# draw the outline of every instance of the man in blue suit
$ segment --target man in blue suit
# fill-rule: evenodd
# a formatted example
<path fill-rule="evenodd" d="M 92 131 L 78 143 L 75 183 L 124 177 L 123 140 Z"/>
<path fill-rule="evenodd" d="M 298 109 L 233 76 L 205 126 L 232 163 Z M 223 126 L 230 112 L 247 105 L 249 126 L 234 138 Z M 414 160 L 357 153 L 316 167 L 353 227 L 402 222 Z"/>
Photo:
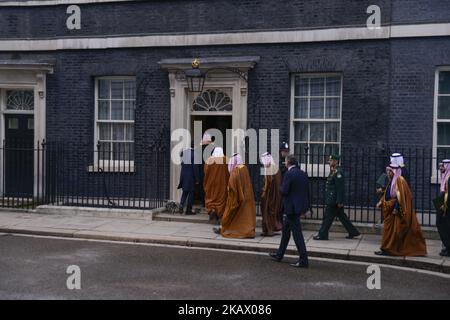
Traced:
<path fill-rule="evenodd" d="M 283 258 L 290 239 L 291 231 L 299 254 L 299 260 L 290 266 L 304 268 L 308 268 L 308 258 L 304 239 L 301 228 L 300 220 L 300 216 L 305 214 L 310 208 L 310 204 L 309 183 L 307 174 L 298 167 L 297 159 L 292 155 L 286 156 L 285 164 L 287 170 L 284 176 L 280 191 L 283 197 L 283 224 L 282 237 L 278 251 L 269 255 L 279 263 Z"/>
<path fill-rule="evenodd" d="M 180 181 L 179 182 L 178 189 L 182 188 L 182 195 L 180 203 L 180 213 L 182 213 L 183 208 L 186 202 L 186 210 L 185 215 L 193 215 L 195 214 L 192 210 L 194 199 L 194 193 L 197 189 L 199 185 L 199 175 L 197 166 L 194 163 L 194 150 L 191 148 L 182 151 L 181 156 L 180 154 L 182 160 L 181 165 Z"/>

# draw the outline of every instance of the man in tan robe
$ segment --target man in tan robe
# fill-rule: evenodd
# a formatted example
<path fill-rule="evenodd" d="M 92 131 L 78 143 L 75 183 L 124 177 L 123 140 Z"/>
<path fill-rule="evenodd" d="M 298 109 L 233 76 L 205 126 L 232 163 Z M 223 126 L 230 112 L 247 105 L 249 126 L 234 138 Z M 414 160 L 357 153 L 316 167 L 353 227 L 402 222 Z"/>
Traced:
<path fill-rule="evenodd" d="M 221 228 L 213 228 L 214 232 L 219 233 L 224 237 L 233 238 L 255 238 L 256 220 L 256 208 L 253 190 L 248 169 L 243 163 L 239 154 L 235 154 L 230 158 L 228 167 L 230 174 L 226 207 L 221 222 Z"/>
<path fill-rule="evenodd" d="M 214 151 L 210 158 L 207 159 L 204 169 L 204 185 L 203 185 L 205 193 L 205 204 L 209 217 L 209 221 L 212 223 L 218 223 L 222 217 L 225 209 L 227 198 L 227 190 L 229 175 L 226 158 L 223 153 L 223 149 L 220 147 L 215 147 Z"/>
<path fill-rule="evenodd" d="M 386 169 L 389 180 L 389 183 L 380 202 L 384 216 L 384 227 L 381 242 L 381 250 L 374 253 L 378 255 L 409 256 L 424 256 L 427 254 L 425 241 L 413 207 L 413 202 L 412 193 L 405 178 L 401 176 L 401 168 L 396 164 L 392 164 Z"/>
<path fill-rule="evenodd" d="M 261 156 L 261 161 L 264 166 L 264 184 L 261 197 L 262 226 L 263 230 L 262 236 L 273 236 L 275 231 L 280 231 L 282 228 L 282 222 L 280 213 L 281 209 L 281 200 L 280 187 L 282 178 L 281 171 L 275 167 L 275 163 L 270 153 L 266 152 Z"/>

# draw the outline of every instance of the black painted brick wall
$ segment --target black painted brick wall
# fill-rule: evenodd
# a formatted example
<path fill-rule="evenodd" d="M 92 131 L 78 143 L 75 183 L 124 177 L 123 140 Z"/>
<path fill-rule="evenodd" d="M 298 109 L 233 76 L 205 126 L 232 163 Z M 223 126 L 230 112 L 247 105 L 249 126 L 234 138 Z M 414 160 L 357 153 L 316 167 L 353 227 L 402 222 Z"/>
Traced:
<path fill-rule="evenodd" d="M 170 98 L 167 72 L 158 68 L 157 62 L 164 58 L 169 58 L 246 55 L 258 55 L 262 59 L 249 74 L 249 105 L 248 126 L 255 128 L 279 128 L 282 139 L 289 139 L 290 89 L 290 75 L 296 72 L 339 72 L 343 74 L 342 146 L 375 146 L 385 144 L 428 146 L 432 144 L 434 75 L 437 66 L 450 64 L 450 39 L 444 38 L 382 41 L 355 41 L 300 44 L 167 48 L 61 51 L 54 53 L 0 53 L 0 60 L 16 59 L 50 61 L 55 61 L 55 72 L 47 77 L 47 139 L 51 141 L 63 141 L 66 146 L 71 146 L 79 152 L 67 162 L 79 173 L 66 181 L 75 184 L 80 178 L 83 182 L 98 176 L 96 183 L 100 185 L 100 175 L 86 173 L 86 166 L 92 162 L 94 119 L 94 79 L 99 76 L 136 75 L 138 87 L 135 132 L 136 148 L 138 152 L 149 152 L 151 144 L 160 139 L 163 145 L 169 145 L 170 109 Z M 155 167 L 146 154 L 136 155 L 137 173 L 129 175 L 117 175 L 117 185 L 125 187 L 134 179 L 143 179 L 144 171 Z M 168 190 L 168 178 L 161 180 L 160 190 Z"/>
<path fill-rule="evenodd" d="M 393 24 L 429 23 L 446 23 L 450 22 L 450 1 L 444 0 L 392 0 L 392 11 L 391 15 Z"/>
<path fill-rule="evenodd" d="M 389 144 L 420 146 L 428 148 L 432 147 L 435 73 L 438 66 L 450 66 L 450 39 L 437 37 L 425 39 L 407 39 L 391 41 L 391 101 L 389 121 Z"/>
<path fill-rule="evenodd" d="M 366 10 L 374 1 L 366 0 L 288 0 L 284 1 L 268 0 L 174 0 L 168 1 L 159 0 L 155 1 L 140 1 L 124 3 L 84 4 L 80 5 L 82 24 L 81 30 L 67 30 L 66 21 L 69 16 L 66 12 L 67 5 L 32 7 L 0 7 L 0 38 L 37 38 L 71 36 L 140 34 L 145 33 L 192 33 L 217 32 L 243 30 L 256 30 L 302 28 L 311 28 L 345 26 L 366 26 L 367 15 Z M 382 15 L 382 23 L 390 23 L 390 0 L 377 0 L 376 4 L 381 7 Z"/>

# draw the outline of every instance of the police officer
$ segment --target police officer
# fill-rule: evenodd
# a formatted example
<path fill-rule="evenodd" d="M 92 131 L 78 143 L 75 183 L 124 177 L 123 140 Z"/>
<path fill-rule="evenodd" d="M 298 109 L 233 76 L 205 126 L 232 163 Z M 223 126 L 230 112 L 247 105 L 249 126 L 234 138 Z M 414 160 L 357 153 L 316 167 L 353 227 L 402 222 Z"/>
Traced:
<path fill-rule="evenodd" d="M 328 240 L 329 230 L 335 218 L 338 217 L 348 233 L 347 239 L 351 239 L 360 235 L 359 231 L 355 228 L 347 216 L 344 212 L 344 177 L 343 170 L 338 165 L 340 158 L 338 154 L 332 154 L 329 159 L 330 173 L 327 179 L 325 192 L 326 208 L 321 227 L 318 234 L 312 238 L 315 240 Z"/>
<path fill-rule="evenodd" d="M 281 170 L 282 177 L 284 174 L 287 170 L 287 169 L 285 165 L 285 160 L 286 158 L 289 154 L 289 145 L 288 143 L 283 141 L 281 144 L 280 149 L 279 170 Z"/>

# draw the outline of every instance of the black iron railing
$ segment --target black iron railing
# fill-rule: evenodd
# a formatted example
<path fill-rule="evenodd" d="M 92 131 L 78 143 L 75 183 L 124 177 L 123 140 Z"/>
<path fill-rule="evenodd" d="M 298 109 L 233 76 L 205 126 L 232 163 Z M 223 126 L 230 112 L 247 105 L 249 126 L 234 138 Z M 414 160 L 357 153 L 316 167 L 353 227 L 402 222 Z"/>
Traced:
<path fill-rule="evenodd" d="M 425 226 L 435 226 L 435 209 L 432 204 L 432 200 L 439 194 L 440 181 L 438 167 L 439 161 L 450 156 L 442 153 L 437 157 L 433 157 L 431 149 L 408 147 L 387 147 L 381 150 L 377 148 L 349 147 L 342 146 L 341 151 L 341 165 L 345 178 L 345 192 L 346 196 L 345 209 L 352 221 L 364 223 L 377 223 L 382 221 L 381 212 L 375 207 L 381 196 L 376 191 L 376 182 L 380 175 L 385 172 L 385 168 L 390 162 L 390 155 L 395 152 L 400 152 L 404 157 L 406 167 L 409 174 L 409 184 L 413 194 L 414 206 L 420 223 Z M 326 178 L 330 172 L 328 163 L 329 155 L 322 152 L 311 152 L 308 148 L 299 150 L 295 157 L 300 160 L 300 167 L 309 175 L 311 194 L 312 210 L 305 219 L 322 220 L 325 207 L 325 190 Z M 260 165 L 250 165 L 250 170 L 254 187 L 255 197 L 258 203 L 259 201 L 264 177 L 259 176 Z"/>
<path fill-rule="evenodd" d="M 0 151 L 1 176 L 0 181 L 1 190 L 0 206 L 11 208 L 34 208 L 39 205 L 44 204 L 71 206 L 150 209 L 164 206 L 169 197 L 170 179 L 170 150 L 154 147 L 143 150 L 135 150 L 124 144 L 112 144 L 105 149 L 100 146 L 53 143 L 37 143 L 33 146 L 29 144 L 9 141 L 2 144 Z M 431 202 L 439 194 L 439 182 L 438 161 L 449 156 L 432 157 L 432 149 L 392 147 L 382 150 L 375 148 L 358 148 L 341 146 L 341 166 L 344 172 L 346 193 L 345 210 L 353 221 L 364 223 L 378 223 L 381 219 L 381 213 L 375 206 L 381 196 L 376 193 L 376 181 L 389 163 L 389 155 L 393 152 L 402 152 L 409 174 L 409 183 L 413 193 L 415 209 L 421 224 L 427 226 L 435 226 L 435 210 Z M 300 162 L 301 168 L 308 173 L 310 180 L 312 211 L 306 218 L 319 220 L 323 217 L 325 184 L 329 169 L 327 162 L 329 155 L 302 149 L 296 155 Z M 248 164 L 253 186 L 256 202 L 259 203 L 264 180 L 260 164 Z"/>
<path fill-rule="evenodd" d="M 70 206 L 150 209 L 164 206 L 165 202 L 168 197 L 170 153 L 160 148 L 154 148 L 141 152 L 137 152 L 132 149 L 120 144 L 115 145 L 110 150 L 92 149 L 88 146 L 72 146 L 59 143 L 38 143 L 34 146 L 23 146 L 19 144 L 13 145 L 4 143 L 0 151 L 2 170 L 1 182 L 2 188 L 2 207 L 30 209 L 42 204 Z"/>

